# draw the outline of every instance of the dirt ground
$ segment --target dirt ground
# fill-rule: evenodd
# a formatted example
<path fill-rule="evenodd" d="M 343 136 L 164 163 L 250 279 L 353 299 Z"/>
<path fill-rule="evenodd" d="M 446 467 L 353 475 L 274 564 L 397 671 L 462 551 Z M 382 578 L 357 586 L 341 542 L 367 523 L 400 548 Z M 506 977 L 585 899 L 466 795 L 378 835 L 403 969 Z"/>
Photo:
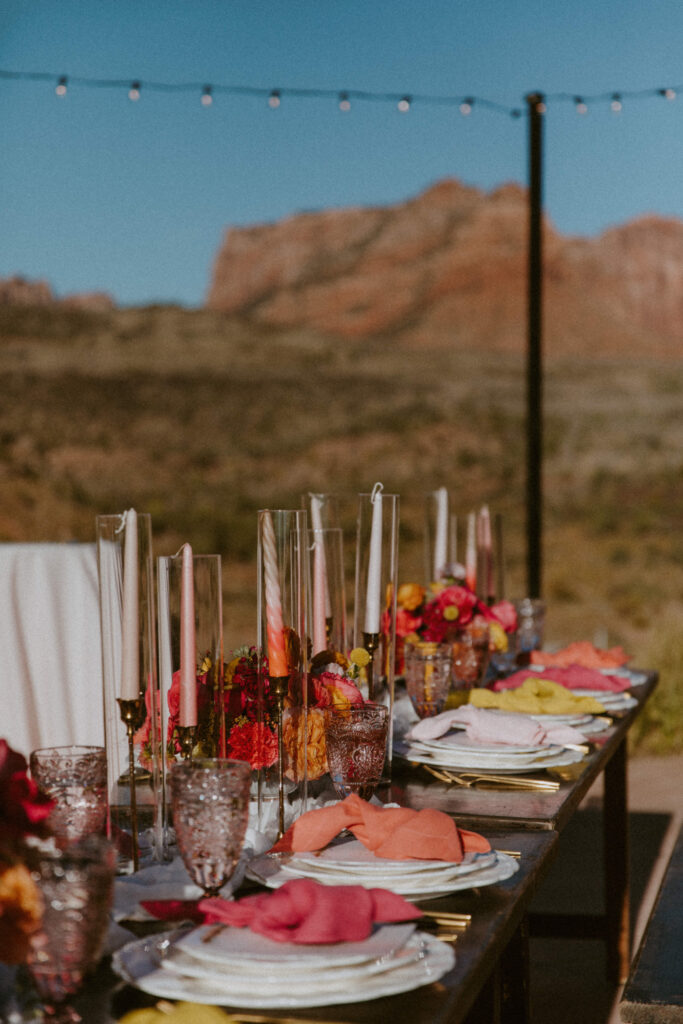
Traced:
<path fill-rule="evenodd" d="M 643 933 L 676 837 L 683 821 L 683 756 L 630 758 L 628 779 L 630 846 L 632 949 L 634 956 Z M 531 984 L 532 1020 L 539 1024 L 620 1024 L 619 1003 L 621 991 L 606 981 L 604 945 L 600 940 L 560 940 L 532 939 L 531 944 Z M 535 897 L 533 910 L 564 912 L 599 912 L 602 908 L 601 870 L 602 860 L 602 784 L 598 779 L 562 836 L 560 852 L 550 874 Z"/>

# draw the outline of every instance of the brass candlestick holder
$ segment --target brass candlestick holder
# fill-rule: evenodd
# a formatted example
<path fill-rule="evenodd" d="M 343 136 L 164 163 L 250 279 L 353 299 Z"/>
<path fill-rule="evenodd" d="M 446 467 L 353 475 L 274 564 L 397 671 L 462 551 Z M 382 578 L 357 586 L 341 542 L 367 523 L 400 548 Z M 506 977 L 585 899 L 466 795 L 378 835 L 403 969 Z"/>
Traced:
<path fill-rule="evenodd" d="M 289 676 L 269 676 L 271 690 L 277 701 L 277 727 L 278 761 L 278 840 L 285 834 L 285 805 L 284 782 L 284 748 L 283 725 L 284 702 L 289 686 Z"/>
<path fill-rule="evenodd" d="M 181 749 L 183 760 L 189 760 L 192 758 L 192 754 L 195 744 L 195 739 L 197 727 L 194 725 L 192 726 L 176 726 L 176 730 Z"/>
<path fill-rule="evenodd" d="M 128 772 L 133 853 L 133 870 L 138 871 L 139 863 L 138 825 L 136 790 L 135 756 L 134 735 L 143 723 L 145 718 L 145 708 L 144 695 L 133 699 L 116 698 L 120 709 L 120 717 L 126 728 L 128 743 Z"/>
<path fill-rule="evenodd" d="M 380 634 L 363 632 L 363 644 L 371 659 L 366 667 L 368 683 L 368 698 L 371 702 L 375 699 L 374 684 L 374 656 L 380 644 Z"/>

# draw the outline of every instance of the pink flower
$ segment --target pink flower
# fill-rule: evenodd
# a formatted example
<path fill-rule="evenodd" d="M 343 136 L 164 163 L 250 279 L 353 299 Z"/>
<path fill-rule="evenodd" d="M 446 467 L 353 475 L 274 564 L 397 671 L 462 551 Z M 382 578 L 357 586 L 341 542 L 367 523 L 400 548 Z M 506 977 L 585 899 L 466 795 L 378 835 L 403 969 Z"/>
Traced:
<path fill-rule="evenodd" d="M 455 584 L 445 588 L 426 604 L 423 611 L 423 618 L 424 628 L 422 632 L 423 638 L 430 641 L 441 642 L 446 639 L 449 634 L 467 624 L 471 621 L 474 611 L 478 606 L 478 598 L 468 589 Z"/>
<path fill-rule="evenodd" d="M 503 600 L 490 607 L 484 606 L 480 609 L 488 620 L 498 622 L 507 633 L 514 632 L 517 628 L 517 613 L 515 607 L 510 601 Z"/>
<path fill-rule="evenodd" d="M 325 671 L 316 676 L 312 677 L 313 701 L 316 707 L 322 708 L 334 705 L 350 705 L 363 703 L 363 697 L 355 682 L 334 672 Z"/>

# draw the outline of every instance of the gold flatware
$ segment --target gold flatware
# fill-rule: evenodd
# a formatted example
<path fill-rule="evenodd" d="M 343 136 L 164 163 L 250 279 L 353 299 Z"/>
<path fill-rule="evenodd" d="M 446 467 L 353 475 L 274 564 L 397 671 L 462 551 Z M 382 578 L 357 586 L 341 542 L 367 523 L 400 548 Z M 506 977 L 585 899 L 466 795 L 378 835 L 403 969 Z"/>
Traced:
<path fill-rule="evenodd" d="M 453 772 L 449 770 L 440 770 L 440 776 L 442 781 L 468 788 L 476 787 L 481 788 L 503 788 L 553 792 L 559 790 L 559 783 L 552 780 L 542 780 L 510 775 L 499 776 L 494 774 L 483 774 L 471 772 Z"/>
<path fill-rule="evenodd" d="M 499 854 L 505 855 L 511 857 L 515 859 L 521 859 L 521 851 L 500 849 L 497 848 L 495 852 Z"/>
<path fill-rule="evenodd" d="M 462 913 L 443 911 L 423 911 L 423 916 L 430 919 L 443 923 L 447 923 L 457 927 L 465 928 L 471 923 L 472 915 L 468 913 Z"/>

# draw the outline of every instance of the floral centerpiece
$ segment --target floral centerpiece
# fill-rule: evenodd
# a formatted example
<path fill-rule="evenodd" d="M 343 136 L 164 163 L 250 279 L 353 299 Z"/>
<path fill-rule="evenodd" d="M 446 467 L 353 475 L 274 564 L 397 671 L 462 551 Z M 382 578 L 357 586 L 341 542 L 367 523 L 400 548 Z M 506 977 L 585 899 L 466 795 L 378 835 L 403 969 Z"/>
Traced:
<path fill-rule="evenodd" d="M 457 583 L 445 582 L 431 584 L 429 589 L 414 583 L 402 584 L 397 593 L 396 636 L 396 672 L 403 673 L 403 649 L 406 641 L 440 643 L 456 641 L 459 631 L 466 630 L 473 632 L 484 623 L 488 628 L 488 651 L 506 651 L 508 644 L 508 635 L 517 629 L 516 610 L 511 602 L 504 600 L 490 606 L 483 602 L 467 587 Z"/>
<path fill-rule="evenodd" d="M 356 680 L 369 659 L 366 651 L 358 649 L 351 652 L 348 659 L 338 652 L 324 651 L 313 658 L 307 682 L 307 713 L 304 720 L 303 710 L 286 698 L 283 725 L 283 739 L 286 757 L 285 772 L 290 778 L 301 778 L 306 770 L 309 781 L 320 778 L 327 770 L 324 731 L 324 709 L 333 706 L 347 706 L 364 702 Z M 225 670 L 228 717 L 227 756 L 249 761 L 254 770 L 269 769 L 278 760 L 276 701 L 270 690 L 270 682 L 267 675 L 259 688 L 257 650 L 253 647 L 242 647 L 235 651 Z"/>
<path fill-rule="evenodd" d="M 24 961 L 28 953 L 30 938 L 40 925 L 42 910 L 40 896 L 26 864 L 29 837 L 45 838 L 50 834 L 47 819 L 54 803 L 41 793 L 27 774 L 27 764 L 24 756 L 14 750 L 1 738 L 0 743 L 0 962 L 18 964 Z"/>

